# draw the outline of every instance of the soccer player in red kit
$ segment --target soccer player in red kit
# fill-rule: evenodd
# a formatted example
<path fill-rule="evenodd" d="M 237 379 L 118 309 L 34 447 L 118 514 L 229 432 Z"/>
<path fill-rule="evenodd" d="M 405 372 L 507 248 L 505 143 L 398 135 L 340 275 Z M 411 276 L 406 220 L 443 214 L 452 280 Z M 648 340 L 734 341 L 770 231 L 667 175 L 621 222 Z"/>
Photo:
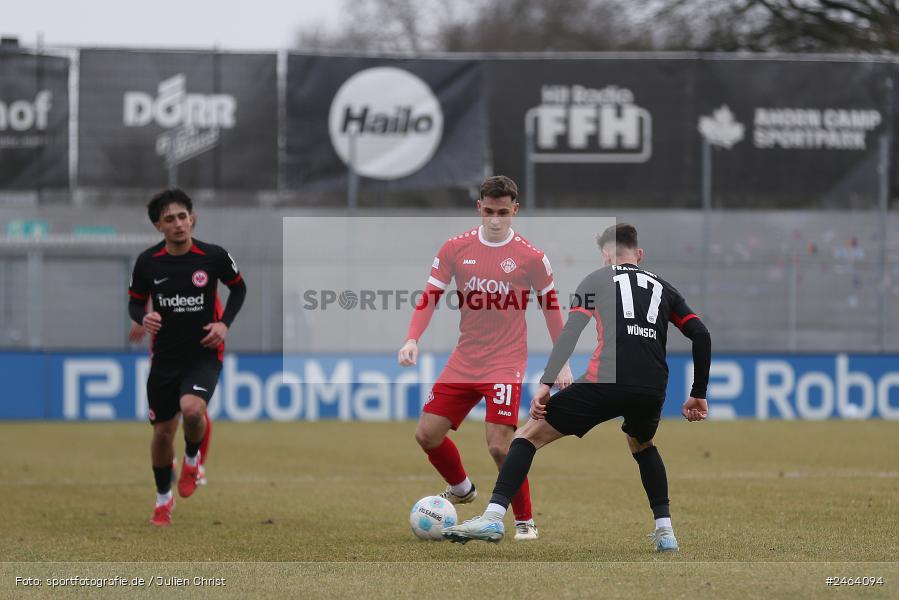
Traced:
<path fill-rule="evenodd" d="M 397 355 L 401 366 L 417 364 L 418 342 L 429 323 L 440 297 L 454 277 L 460 315 L 460 335 L 457 345 L 433 387 L 421 415 L 415 435 L 416 440 L 448 485 L 441 496 L 456 504 L 472 503 L 477 493 L 463 466 L 458 449 L 447 434 L 450 429 L 456 430 L 474 406 L 486 398 L 486 438 L 488 449 L 498 468 L 502 466 L 517 427 L 522 385 L 527 359 L 527 335 L 525 308 L 532 289 L 536 292 L 551 337 L 554 342 L 564 326 L 549 259 L 510 227 L 518 209 L 516 184 L 506 176 L 493 176 L 481 184 L 477 205 L 482 224 L 453 237 L 443 244 L 434 260 L 424 293 L 413 314 L 406 341 Z M 537 539 L 528 484 L 526 480 L 512 500 L 516 523 L 516 541 Z M 563 389 L 573 381 L 567 362 L 555 382 Z"/>

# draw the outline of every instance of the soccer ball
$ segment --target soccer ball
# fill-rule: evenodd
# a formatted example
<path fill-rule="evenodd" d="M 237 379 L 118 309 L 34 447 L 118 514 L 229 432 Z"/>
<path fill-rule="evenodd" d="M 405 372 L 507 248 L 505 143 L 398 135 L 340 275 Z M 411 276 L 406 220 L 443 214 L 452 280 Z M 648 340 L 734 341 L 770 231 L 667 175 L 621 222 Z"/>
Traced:
<path fill-rule="evenodd" d="M 429 496 L 419 500 L 412 508 L 409 519 L 412 531 L 418 538 L 433 541 L 443 541 L 441 533 L 445 527 L 454 526 L 458 520 L 455 508 L 448 500 L 438 496 Z"/>

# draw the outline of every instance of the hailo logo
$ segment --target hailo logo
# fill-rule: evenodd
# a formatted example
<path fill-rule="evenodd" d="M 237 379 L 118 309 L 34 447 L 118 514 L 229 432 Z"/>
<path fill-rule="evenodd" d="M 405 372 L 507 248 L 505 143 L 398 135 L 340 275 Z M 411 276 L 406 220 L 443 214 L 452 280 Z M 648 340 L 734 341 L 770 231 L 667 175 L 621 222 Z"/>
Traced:
<path fill-rule="evenodd" d="M 635 103 L 634 94 L 628 89 L 611 86 L 595 89 L 577 85 L 546 85 L 541 88 L 541 104 L 526 111 L 525 127 L 528 138 L 533 140 L 533 150 L 530 155 L 531 161 L 541 163 L 640 163 L 648 161 L 652 153 L 652 121 L 649 111 Z"/>
<path fill-rule="evenodd" d="M 385 180 L 401 178 L 416 172 L 429 162 L 439 146 L 443 129 L 443 116 L 439 102 L 427 84 L 419 78 L 404 70 L 391 67 L 376 67 L 356 73 L 341 86 L 332 101 L 329 117 L 329 129 L 332 143 L 341 160 L 362 176 Z"/>
<path fill-rule="evenodd" d="M 159 83 L 156 97 L 141 91 L 129 91 L 124 94 L 123 124 L 129 127 L 142 127 L 153 124 L 168 130 L 156 138 L 156 153 L 165 158 L 168 164 L 178 164 L 207 151 L 218 144 L 221 130 L 235 127 L 237 103 L 233 96 L 225 94 L 187 94 L 187 80 L 185 74 L 178 74 Z"/>
<path fill-rule="evenodd" d="M 0 102 L 0 131 L 11 130 L 17 132 L 21 132 L 33 129 L 41 131 L 46 130 L 48 123 L 48 116 L 51 108 L 52 94 L 49 90 L 40 90 L 32 101 L 28 100 L 18 100 L 8 103 Z"/>

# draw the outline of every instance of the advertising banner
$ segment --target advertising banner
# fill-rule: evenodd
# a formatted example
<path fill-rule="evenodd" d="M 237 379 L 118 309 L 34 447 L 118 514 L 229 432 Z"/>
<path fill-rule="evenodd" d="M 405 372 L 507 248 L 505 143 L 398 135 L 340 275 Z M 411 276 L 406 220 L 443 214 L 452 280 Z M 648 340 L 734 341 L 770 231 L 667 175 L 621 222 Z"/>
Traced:
<path fill-rule="evenodd" d="M 213 419 L 240 421 L 273 420 L 279 421 L 332 419 L 370 421 L 417 419 L 447 355 L 422 354 L 413 369 L 401 369 L 394 355 L 296 355 L 286 362 L 281 355 L 227 355 L 217 389 L 209 407 Z M 711 420 L 747 419 L 899 419 L 899 363 L 896 356 L 830 354 L 810 355 L 717 355 L 712 364 L 708 394 Z M 147 419 L 146 380 L 149 370 L 149 357 L 135 354 L 107 354 L 3 353 L 0 357 L 0 420 L 143 420 Z M 692 365 L 689 355 L 669 355 L 670 377 L 663 417 L 680 418 L 680 406 L 689 393 L 692 382 Z M 526 418 L 528 403 L 548 356 L 534 353 L 528 362 L 520 416 Z M 589 355 L 581 354 L 571 357 L 572 371 L 577 375 L 584 372 Z M 468 418 L 484 420 L 483 402 L 473 410 Z"/>
<path fill-rule="evenodd" d="M 812 61 L 721 60 L 699 62 L 695 99 L 699 115 L 696 130 L 713 149 L 711 158 L 714 195 L 718 206 L 748 206 L 759 205 L 785 207 L 816 199 L 828 206 L 876 207 L 879 183 L 880 137 L 888 131 L 890 110 L 888 95 L 890 69 L 885 64 Z"/>
<path fill-rule="evenodd" d="M 167 184 L 170 170 L 176 168 L 178 185 L 188 188 L 271 189 L 277 188 L 278 144 L 278 102 L 275 54 L 216 53 L 108 50 L 82 50 L 80 61 L 78 130 L 79 134 L 78 185 L 90 187 L 161 187 Z"/>
<path fill-rule="evenodd" d="M 62 57 L 3 50 L 0 54 L 0 189 L 68 188 L 69 184 L 69 60 Z"/>
<path fill-rule="evenodd" d="M 370 186 L 398 189 L 463 187 L 479 183 L 483 177 L 487 158 L 486 119 L 481 64 L 467 60 L 407 60 L 289 55 L 287 81 L 287 132 L 286 185 L 291 188 L 322 189 L 345 187 L 350 168 Z"/>
<path fill-rule="evenodd" d="M 526 184 L 526 151 L 530 143 L 536 190 L 523 190 L 525 195 L 533 194 L 544 206 L 577 196 L 590 206 L 694 206 L 698 197 L 698 155 L 689 124 L 695 120 L 690 84 L 696 64 L 689 60 L 616 59 L 584 59 L 526 59 L 494 60 L 487 63 L 490 140 L 495 171 Z"/>
<path fill-rule="evenodd" d="M 817 201 L 829 206 L 869 207 L 878 196 L 880 139 L 889 126 L 891 65 L 875 62 L 713 59 L 586 58 L 556 59 L 493 60 L 488 62 L 490 142 L 495 170 L 534 185 L 538 205 L 577 199 L 586 206 L 632 206 L 699 207 L 705 167 L 711 180 L 714 207 L 790 207 Z M 703 143 L 710 147 L 704 162 Z"/>

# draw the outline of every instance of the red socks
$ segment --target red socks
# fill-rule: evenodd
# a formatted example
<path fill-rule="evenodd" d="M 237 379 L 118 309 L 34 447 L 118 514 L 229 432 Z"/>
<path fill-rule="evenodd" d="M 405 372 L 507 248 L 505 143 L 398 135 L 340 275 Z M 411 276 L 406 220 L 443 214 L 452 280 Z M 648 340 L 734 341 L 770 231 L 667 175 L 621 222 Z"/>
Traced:
<path fill-rule="evenodd" d="M 430 462 L 450 486 L 463 482 L 467 476 L 464 469 L 459 452 L 456 446 L 449 437 L 444 437 L 443 442 L 438 446 L 434 448 L 424 450 L 428 457 Z"/>
<path fill-rule="evenodd" d="M 516 521 L 526 521 L 532 519 L 532 511 L 528 480 L 526 477 L 519 490 L 511 500 L 511 504 Z"/>
<path fill-rule="evenodd" d="M 200 451 L 200 464 L 205 464 L 208 455 L 208 451 L 211 435 L 212 425 L 208 413 L 204 413 L 206 424 L 205 432 L 199 449 Z"/>

